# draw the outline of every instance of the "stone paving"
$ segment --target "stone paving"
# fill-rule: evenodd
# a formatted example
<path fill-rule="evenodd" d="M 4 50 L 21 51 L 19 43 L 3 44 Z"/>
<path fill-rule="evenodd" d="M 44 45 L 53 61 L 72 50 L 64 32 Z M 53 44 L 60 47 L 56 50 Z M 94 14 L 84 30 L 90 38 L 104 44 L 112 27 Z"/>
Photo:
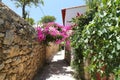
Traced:
<path fill-rule="evenodd" d="M 68 66 L 64 60 L 64 50 L 63 50 L 59 52 L 53 57 L 52 61 L 43 68 L 42 73 L 41 71 L 39 72 L 38 73 L 35 77 L 34 80 L 76 80 L 72 77 L 73 71 L 70 66 Z"/>

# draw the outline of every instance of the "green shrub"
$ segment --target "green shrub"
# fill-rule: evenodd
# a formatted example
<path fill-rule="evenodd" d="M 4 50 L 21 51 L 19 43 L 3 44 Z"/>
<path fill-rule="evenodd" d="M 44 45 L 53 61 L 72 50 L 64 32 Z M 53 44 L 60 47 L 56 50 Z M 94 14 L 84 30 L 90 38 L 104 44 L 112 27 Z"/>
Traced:
<path fill-rule="evenodd" d="M 95 13 L 95 17 L 92 17 L 92 21 L 90 23 L 90 20 L 78 19 L 79 28 L 78 25 L 75 30 L 75 33 L 72 38 L 73 46 L 75 49 L 75 62 L 73 62 L 76 67 L 75 68 L 76 70 L 79 69 L 80 67 L 80 62 L 81 58 L 79 57 L 81 53 L 82 56 L 83 54 L 83 58 L 90 58 L 90 63 L 89 67 L 88 67 L 91 74 L 92 79 L 95 80 L 96 80 L 96 73 L 99 73 L 101 77 L 105 76 L 109 77 L 111 72 L 113 74 L 116 76 L 116 79 L 120 77 L 120 41 L 120 0 L 102 0 L 102 2 L 98 8 L 98 10 L 97 12 L 92 14 L 93 16 Z M 86 16 L 87 15 L 88 17 L 88 14 L 84 15 Z M 80 71 L 78 70 L 78 74 Z"/>
<path fill-rule="evenodd" d="M 95 17 L 90 24 L 85 27 L 83 32 L 82 33 L 82 38 L 84 42 L 83 41 L 84 51 L 84 55 L 88 55 L 92 56 L 90 57 L 91 59 L 90 68 L 91 72 L 93 75 L 93 77 L 95 73 L 96 75 L 96 71 L 104 75 L 102 76 L 109 76 L 110 73 L 112 73 L 116 75 L 119 75 L 120 73 L 118 72 L 120 69 L 120 62 L 119 64 L 120 58 L 120 1 L 118 0 L 103 0 L 103 1 L 96 14 Z M 102 67 L 105 67 L 105 70 L 101 70 Z M 89 56 L 85 56 L 87 57 Z"/>
<path fill-rule="evenodd" d="M 83 15 L 82 15 L 75 18 L 74 17 L 72 21 L 76 26 L 73 28 L 74 32 L 74 33 L 71 38 L 72 44 L 72 45 L 74 48 L 74 59 L 72 63 L 72 66 L 75 70 L 75 76 L 77 79 L 81 79 L 84 80 L 84 71 L 83 67 L 84 69 L 83 56 L 83 48 L 81 43 L 83 42 L 81 42 L 82 32 L 83 30 L 85 25 L 88 25 L 91 20 L 92 22 L 92 20 L 97 9 L 93 8 L 95 9 L 92 9 L 85 13 L 87 14 Z"/>

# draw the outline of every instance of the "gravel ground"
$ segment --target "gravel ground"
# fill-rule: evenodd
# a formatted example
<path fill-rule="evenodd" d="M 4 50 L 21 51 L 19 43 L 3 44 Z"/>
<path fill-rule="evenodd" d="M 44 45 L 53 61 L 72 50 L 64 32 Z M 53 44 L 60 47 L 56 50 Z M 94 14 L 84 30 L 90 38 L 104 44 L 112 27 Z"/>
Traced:
<path fill-rule="evenodd" d="M 64 60 L 64 50 L 63 50 L 59 52 L 53 57 L 52 61 L 43 68 L 42 73 L 40 70 L 38 73 L 35 77 L 34 80 L 76 80 L 72 77 L 73 71 L 70 66 L 68 66 L 66 62 Z"/>

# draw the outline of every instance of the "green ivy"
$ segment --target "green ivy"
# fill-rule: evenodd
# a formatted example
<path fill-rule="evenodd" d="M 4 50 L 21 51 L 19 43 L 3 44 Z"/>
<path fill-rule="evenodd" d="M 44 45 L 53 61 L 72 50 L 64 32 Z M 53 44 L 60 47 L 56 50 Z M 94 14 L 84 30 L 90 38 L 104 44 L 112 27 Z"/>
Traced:
<path fill-rule="evenodd" d="M 91 60 L 91 61 L 90 65 L 93 66 L 94 64 L 94 67 L 90 67 L 91 73 L 95 73 L 98 72 L 106 76 L 109 76 L 110 73 L 112 73 L 116 75 L 119 75 L 120 73 L 116 72 L 120 70 L 120 38 L 120 1 L 118 0 L 103 0 L 103 2 L 99 8 L 97 13 L 96 13 L 95 17 L 91 22 L 89 25 L 85 26 L 85 27 L 82 33 L 82 40 L 84 44 L 83 43 L 84 49 L 84 55 L 88 55 L 89 53 Z M 105 67 L 105 70 L 101 70 L 102 67 Z M 85 56 L 87 57 L 89 56 Z"/>
<path fill-rule="evenodd" d="M 87 14 L 83 15 L 82 15 L 75 18 L 74 17 L 72 21 L 76 26 L 73 28 L 74 32 L 74 33 L 71 37 L 72 45 L 74 48 L 74 59 L 72 63 L 72 65 L 75 70 L 75 76 L 77 79 L 81 79 L 84 80 L 84 68 L 83 57 L 84 59 L 82 52 L 83 54 L 83 49 L 81 40 L 82 36 L 82 32 L 84 28 L 84 26 L 89 24 L 90 20 L 91 22 L 97 9 L 95 8 L 93 9 L 92 9 L 85 13 Z"/>
<path fill-rule="evenodd" d="M 72 38 L 72 44 L 75 49 L 75 59 L 73 63 L 75 63 L 72 65 L 76 66 L 75 69 L 78 70 L 80 67 L 80 61 L 82 61 L 84 57 L 85 58 L 90 58 L 89 70 L 93 79 L 94 80 L 96 80 L 96 73 L 100 73 L 101 77 L 105 76 L 109 77 L 111 72 L 113 74 L 116 76 L 116 80 L 120 78 L 120 0 L 102 0 L 102 2 L 98 8 L 98 12 L 97 10 L 96 12 L 91 14 L 92 15 L 86 14 L 72 21 L 77 24 L 76 28 L 74 30 L 75 33 Z M 83 56 L 81 60 L 81 55 Z M 80 73 L 80 71 L 78 71 L 76 72 Z M 92 16 L 90 19 L 89 16 Z M 89 13 L 91 12 L 90 10 Z M 94 16 L 95 13 L 95 18 Z"/>

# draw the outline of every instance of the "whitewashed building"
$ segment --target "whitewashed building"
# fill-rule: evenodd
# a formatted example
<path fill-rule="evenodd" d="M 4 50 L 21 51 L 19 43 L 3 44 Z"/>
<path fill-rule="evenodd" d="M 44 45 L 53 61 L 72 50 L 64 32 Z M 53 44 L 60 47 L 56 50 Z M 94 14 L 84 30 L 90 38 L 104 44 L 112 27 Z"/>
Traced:
<path fill-rule="evenodd" d="M 83 6 L 79 6 L 67 8 L 61 10 L 62 12 L 62 20 L 64 25 L 71 25 L 70 21 L 73 20 L 71 19 L 81 14 L 84 14 L 87 10 L 88 9 L 86 5 L 81 5 Z"/>

